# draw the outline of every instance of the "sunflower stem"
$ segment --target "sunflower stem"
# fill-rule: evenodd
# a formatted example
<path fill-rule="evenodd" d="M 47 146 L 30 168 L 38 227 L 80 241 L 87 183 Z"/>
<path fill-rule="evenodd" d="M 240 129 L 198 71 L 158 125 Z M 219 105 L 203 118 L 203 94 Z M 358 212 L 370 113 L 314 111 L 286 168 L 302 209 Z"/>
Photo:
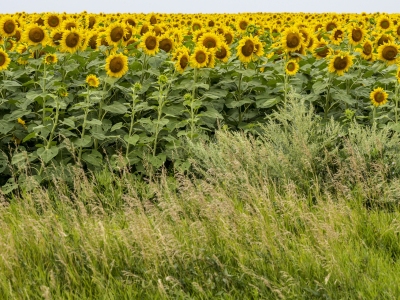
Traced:
<path fill-rule="evenodd" d="M 90 90 L 88 85 L 87 89 L 87 93 L 86 97 L 85 102 L 84 118 L 82 126 L 81 139 L 81 143 L 79 148 L 78 161 L 79 165 L 81 163 L 82 151 L 82 145 L 83 139 L 85 135 L 85 131 L 87 123 L 87 118 L 89 111 L 89 110 Z"/>

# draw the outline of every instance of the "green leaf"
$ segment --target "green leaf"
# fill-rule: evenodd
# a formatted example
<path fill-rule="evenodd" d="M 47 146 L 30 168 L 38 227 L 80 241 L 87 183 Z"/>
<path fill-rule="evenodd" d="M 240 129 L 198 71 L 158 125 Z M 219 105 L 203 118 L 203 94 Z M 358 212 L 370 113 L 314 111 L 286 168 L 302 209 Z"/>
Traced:
<path fill-rule="evenodd" d="M 12 156 L 11 163 L 13 165 L 15 165 L 22 162 L 25 163 L 28 155 L 26 151 L 22 151 L 22 152 L 17 153 Z"/>
<path fill-rule="evenodd" d="M 2 151 L 0 151 L 0 173 L 1 173 L 7 168 L 8 164 L 8 158 L 6 154 Z"/>
<path fill-rule="evenodd" d="M 8 194 L 14 190 L 18 188 L 18 184 L 16 182 L 15 184 L 14 178 L 9 178 L 6 184 L 1 187 L 2 191 L 4 194 Z"/>
<path fill-rule="evenodd" d="M 119 129 L 123 127 L 123 126 L 122 122 L 120 122 L 115 124 L 111 127 L 110 133 L 111 132 L 112 132 Z"/>
<path fill-rule="evenodd" d="M 259 98 L 256 102 L 256 106 L 259 108 L 269 108 L 274 106 L 280 102 L 281 102 L 281 98 L 270 98 L 264 97 L 266 98 Z"/>
<path fill-rule="evenodd" d="M 9 87 L 18 87 L 22 85 L 16 81 L 7 80 L 3 80 L 3 85 Z"/>
<path fill-rule="evenodd" d="M 114 102 L 113 104 L 103 107 L 103 110 L 117 114 L 125 114 L 127 111 L 127 107 L 126 107 L 122 104 L 118 102 Z"/>
<path fill-rule="evenodd" d="M 124 140 L 128 143 L 132 145 L 136 145 L 136 144 L 139 140 L 140 139 L 139 135 L 135 135 L 137 134 L 131 136 L 127 135 L 124 136 Z"/>
<path fill-rule="evenodd" d="M 87 124 L 92 125 L 97 125 L 101 126 L 102 124 L 103 123 L 99 120 L 97 119 L 94 119 L 87 121 Z"/>
<path fill-rule="evenodd" d="M 82 138 L 77 138 L 79 139 L 74 140 L 74 144 L 79 147 L 84 147 L 88 145 L 91 141 L 91 137 L 86 135 Z"/>
<path fill-rule="evenodd" d="M 37 151 L 38 156 L 46 163 L 47 163 L 52 159 L 58 154 L 59 148 L 55 146 L 48 149 L 44 148 L 39 148 Z"/>
<path fill-rule="evenodd" d="M 65 119 L 60 123 L 67 125 L 68 127 L 75 128 L 75 123 L 71 118 L 67 118 Z"/>
<path fill-rule="evenodd" d="M 160 155 L 154 156 L 149 157 L 149 161 L 153 167 L 158 168 L 159 168 L 163 165 L 166 160 L 166 154 L 162 153 L 158 154 Z"/>
<path fill-rule="evenodd" d="M 15 124 L 12 123 L 14 122 L 4 120 L 0 120 L 0 133 L 5 134 L 6 134 L 14 128 Z"/>
<path fill-rule="evenodd" d="M 30 140 L 31 139 L 35 137 L 36 137 L 36 132 L 32 132 L 30 133 L 24 137 L 24 139 L 22 141 L 23 143 Z"/>
<path fill-rule="evenodd" d="M 101 154 L 101 153 L 96 150 L 92 150 L 91 153 L 85 153 L 82 155 L 82 159 L 86 162 L 91 164 L 95 166 L 101 166 L 103 163 L 103 158 Z"/>

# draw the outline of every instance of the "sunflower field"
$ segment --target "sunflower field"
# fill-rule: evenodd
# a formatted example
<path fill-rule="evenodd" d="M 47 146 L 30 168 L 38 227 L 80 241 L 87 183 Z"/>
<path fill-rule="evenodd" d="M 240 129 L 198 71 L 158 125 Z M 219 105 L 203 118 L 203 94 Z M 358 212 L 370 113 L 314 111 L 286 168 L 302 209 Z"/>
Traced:
<path fill-rule="evenodd" d="M 54 13 L 30 14 L 22 13 L 0 16 L 0 174 L 3 193 L 9 193 L 19 187 L 30 189 L 63 171 L 68 165 L 79 164 L 90 170 L 102 168 L 105 163 L 116 169 L 128 166 L 139 175 L 166 166 L 183 172 L 191 166 L 188 162 L 176 160 L 170 165 L 175 151 L 179 151 L 181 137 L 209 139 L 217 129 L 236 130 L 257 134 L 267 115 L 286 105 L 289 97 L 299 95 L 312 107 L 323 123 L 333 118 L 345 125 L 352 122 L 400 131 L 398 106 L 400 74 L 399 60 L 400 14 L 268 13 L 234 14 L 93 14 L 85 12 L 78 14 Z"/>

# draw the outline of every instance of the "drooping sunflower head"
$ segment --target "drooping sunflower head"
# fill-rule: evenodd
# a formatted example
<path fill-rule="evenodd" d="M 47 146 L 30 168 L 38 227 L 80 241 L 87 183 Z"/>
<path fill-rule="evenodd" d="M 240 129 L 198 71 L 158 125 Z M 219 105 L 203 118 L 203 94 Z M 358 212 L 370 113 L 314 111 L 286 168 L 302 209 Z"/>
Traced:
<path fill-rule="evenodd" d="M 384 44 L 385 43 L 393 42 L 393 37 L 390 35 L 386 34 L 382 34 L 378 36 L 375 41 L 376 43 L 376 47 L 378 47 Z"/>
<path fill-rule="evenodd" d="M 362 47 L 361 49 L 359 48 L 355 50 L 359 52 L 360 52 L 362 58 L 366 60 L 370 60 L 372 58 L 373 54 L 373 44 L 370 40 L 366 40 L 362 43 Z"/>
<path fill-rule="evenodd" d="M 1 35 L 5 37 L 11 37 L 15 34 L 18 27 L 15 19 L 11 17 L 7 17 L 7 16 L 0 19 L 0 35 Z"/>
<path fill-rule="evenodd" d="M 329 55 L 331 51 L 324 39 L 322 39 L 316 43 L 315 46 L 313 53 L 314 56 L 318 59 L 324 58 L 328 56 Z"/>
<path fill-rule="evenodd" d="M 228 45 L 231 45 L 233 43 L 234 39 L 234 33 L 231 28 L 226 27 L 225 29 L 224 27 L 224 32 L 223 34 L 225 41 Z"/>
<path fill-rule="evenodd" d="M 140 45 L 139 46 L 143 51 L 145 53 L 148 55 L 154 55 L 159 52 L 159 37 L 154 34 L 154 33 L 150 31 L 148 32 L 142 36 Z"/>
<path fill-rule="evenodd" d="M 186 69 L 189 64 L 189 59 L 190 59 L 188 54 L 186 53 L 181 53 L 177 58 L 177 59 L 175 63 L 175 67 L 178 72 L 183 73 L 185 69 Z"/>
<path fill-rule="evenodd" d="M 209 49 L 219 48 L 221 41 L 217 34 L 210 32 L 206 32 L 208 33 L 204 33 L 200 38 L 198 42 L 199 43 L 206 48 Z"/>
<path fill-rule="evenodd" d="M 0 49 L 0 71 L 5 70 L 7 69 L 11 61 L 8 55 L 5 51 Z"/>
<path fill-rule="evenodd" d="M 91 87 L 98 87 L 100 82 L 98 77 L 96 75 L 92 74 L 91 74 L 87 76 L 85 81 L 86 81 L 87 84 Z"/>
<path fill-rule="evenodd" d="M 194 31 L 201 30 L 202 26 L 202 23 L 199 21 L 194 21 L 191 25 L 191 30 Z"/>
<path fill-rule="evenodd" d="M 53 54 L 50 53 L 46 54 L 44 58 L 44 62 L 45 64 L 50 65 L 57 63 L 58 59 L 56 54 Z"/>
<path fill-rule="evenodd" d="M 297 27 L 290 27 L 285 30 L 282 36 L 282 40 L 281 40 L 283 48 L 287 51 L 295 51 L 301 48 L 303 39 Z"/>
<path fill-rule="evenodd" d="M 195 68 L 199 68 L 206 67 L 209 61 L 209 51 L 204 47 L 200 45 L 198 45 L 194 50 L 194 51 L 190 58 L 190 62 L 192 67 Z"/>
<path fill-rule="evenodd" d="M 297 61 L 292 59 L 287 62 L 285 66 L 285 71 L 287 75 L 291 76 L 295 75 L 298 71 L 299 69 L 299 65 Z"/>
<path fill-rule="evenodd" d="M 392 42 L 388 42 L 390 43 L 385 43 L 382 45 L 378 47 L 378 58 L 383 61 L 385 61 L 387 65 L 391 65 L 397 62 L 397 58 L 399 51 L 399 46 Z"/>
<path fill-rule="evenodd" d="M 75 52 L 81 47 L 84 36 L 84 34 L 80 31 L 74 28 L 71 30 L 67 30 L 63 32 L 61 41 L 60 42 L 61 47 L 61 51 L 66 52 L 73 53 Z"/>
<path fill-rule="evenodd" d="M 330 36 L 330 40 L 332 44 L 336 45 L 340 45 L 343 40 L 345 36 L 344 34 L 345 32 L 343 28 L 339 27 L 338 27 L 334 29 L 333 29 Z"/>
<path fill-rule="evenodd" d="M 332 73 L 336 73 L 339 77 L 345 74 L 353 64 L 353 56 L 351 56 L 348 52 L 340 51 L 338 54 L 334 55 L 330 58 L 328 69 L 328 71 Z"/>
<path fill-rule="evenodd" d="M 370 93 L 370 97 L 372 104 L 376 107 L 383 105 L 387 102 L 388 96 L 387 92 L 385 92 L 383 88 L 379 87 L 377 88 L 376 88 Z"/>
<path fill-rule="evenodd" d="M 113 54 L 109 56 L 108 56 L 106 60 L 106 64 L 105 68 L 108 76 L 113 77 L 119 78 L 126 74 L 128 70 L 128 59 L 125 55 L 121 54 Z"/>
<path fill-rule="evenodd" d="M 39 26 L 35 24 L 30 24 L 24 31 L 24 41 L 29 44 L 32 45 L 36 45 L 40 44 L 45 45 L 48 37 L 44 27 Z"/>

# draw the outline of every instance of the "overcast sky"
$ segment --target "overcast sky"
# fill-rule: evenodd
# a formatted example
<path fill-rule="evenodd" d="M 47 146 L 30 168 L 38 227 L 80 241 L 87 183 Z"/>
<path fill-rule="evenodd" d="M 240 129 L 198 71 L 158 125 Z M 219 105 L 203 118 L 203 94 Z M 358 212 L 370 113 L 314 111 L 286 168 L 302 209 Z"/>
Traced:
<path fill-rule="evenodd" d="M 261 12 L 353 12 L 357 13 L 364 12 L 381 12 L 396 13 L 400 12 L 400 1 L 398 0 L 296 0 L 197 0 L 97 0 L 1 0 L 0 13 L 12 13 L 21 11 L 30 12 L 67 12 L 69 13 L 86 11 L 95 13 L 102 12 L 108 13 L 113 12 L 142 12 L 147 13 L 152 12 L 175 13 L 214 13 Z"/>

